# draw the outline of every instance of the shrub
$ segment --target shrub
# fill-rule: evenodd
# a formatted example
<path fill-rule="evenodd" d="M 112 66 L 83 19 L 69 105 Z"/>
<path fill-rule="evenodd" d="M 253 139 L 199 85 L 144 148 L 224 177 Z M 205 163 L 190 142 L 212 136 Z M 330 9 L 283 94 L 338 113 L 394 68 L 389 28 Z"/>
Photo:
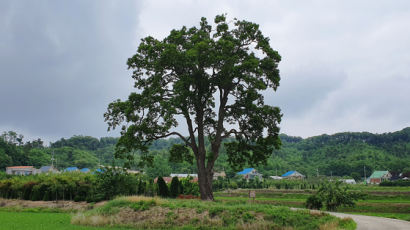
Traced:
<path fill-rule="evenodd" d="M 180 194 L 180 184 L 178 178 L 179 177 L 173 177 L 171 182 L 170 189 L 170 197 L 175 198 Z"/>
<path fill-rule="evenodd" d="M 391 187 L 402 186 L 400 187 L 410 186 L 410 180 L 399 180 L 395 181 L 384 181 L 379 184 L 379 186 L 387 186 Z"/>
<path fill-rule="evenodd" d="M 168 187 L 167 186 L 163 178 L 162 177 L 158 177 L 157 183 L 158 189 L 158 195 L 162 197 L 168 197 L 169 195 Z"/>
<path fill-rule="evenodd" d="M 347 186 L 341 187 L 342 181 L 338 181 L 335 183 L 331 183 L 327 182 L 322 184 L 319 189 L 317 193 L 309 197 L 306 202 L 306 207 L 311 206 L 315 209 L 325 203 L 326 210 L 331 211 L 335 211 L 339 207 L 344 206 L 348 206 L 352 207 L 355 205 L 355 201 L 365 198 L 365 194 L 358 192 L 347 191 L 348 187 Z"/>
<path fill-rule="evenodd" d="M 118 169 L 114 167 L 110 168 L 106 168 L 101 172 L 97 172 L 96 182 L 97 184 L 96 192 L 99 197 L 103 197 L 105 199 L 111 199 L 116 196 L 121 195 L 128 195 L 137 194 L 139 187 L 137 188 L 138 183 L 137 178 L 133 175 L 128 173 L 122 168 Z M 99 200 L 94 200 L 97 201 Z"/>
<path fill-rule="evenodd" d="M 322 208 L 323 204 L 321 199 L 318 195 L 314 194 L 316 195 L 309 196 L 306 201 L 305 206 L 306 208 L 311 209 L 315 209 L 320 210 Z"/>
<path fill-rule="evenodd" d="M 185 178 L 181 179 L 180 183 L 181 183 L 183 188 L 183 192 L 181 192 L 185 195 L 191 195 L 198 196 L 199 194 L 199 187 L 197 183 L 195 183 L 191 182 L 192 178 L 188 177 L 189 178 Z"/>
<path fill-rule="evenodd" d="M 141 178 L 139 178 L 138 183 L 138 187 L 137 194 L 139 195 L 143 195 L 145 193 L 146 189 L 146 185 L 145 181 L 142 181 Z"/>

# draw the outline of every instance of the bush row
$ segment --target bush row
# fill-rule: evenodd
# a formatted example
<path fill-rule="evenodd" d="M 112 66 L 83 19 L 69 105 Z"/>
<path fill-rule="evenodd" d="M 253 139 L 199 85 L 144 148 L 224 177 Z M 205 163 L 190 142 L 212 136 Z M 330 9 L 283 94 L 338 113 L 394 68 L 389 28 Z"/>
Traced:
<path fill-rule="evenodd" d="M 68 200 L 94 202 L 105 200 L 109 200 L 120 195 L 142 195 L 149 196 L 160 195 L 158 185 L 143 175 L 139 175 L 129 174 L 123 170 L 111 169 L 107 169 L 102 172 L 98 172 L 94 174 L 88 174 L 72 172 L 70 173 L 24 176 L 15 176 L 0 180 L 0 197 L 8 199 L 41 200 L 47 201 L 54 200 Z M 175 197 L 180 194 L 185 194 L 198 195 L 198 185 L 187 180 L 181 180 L 178 184 L 177 193 L 173 192 L 171 197 Z"/>
<path fill-rule="evenodd" d="M 386 186 L 395 187 L 399 186 L 401 187 L 410 186 L 410 180 L 398 180 L 394 181 L 384 181 L 379 184 L 379 186 Z"/>
<path fill-rule="evenodd" d="M 192 178 L 184 178 L 180 180 L 178 177 L 173 177 L 171 182 L 168 186 L 162 177 L 158 177 L 157 184 L 158 192 L 157 194 L 162 197 L 168 197 L 175 198 L 179 196 L 180 195 L 189 195 L 198 196 L 199 194 L 199 187 L 197 183 L 195 183 L 191 182 Z"/>
<path fill-rule="evenodd" d="M 281 189 L 317 189 L 322 182 L 319 180 L 274 180 L 270 179 L 258 180 L 260 179 L 246 180 L 241 178 L 237 178 L 229 179 L 218 178 L 218 180 L 215 180 L 213 184 L 213 191 L 219 191 L 229 189 L 238 189 L 236 188 L 253 189 L 272 188 Z"/>

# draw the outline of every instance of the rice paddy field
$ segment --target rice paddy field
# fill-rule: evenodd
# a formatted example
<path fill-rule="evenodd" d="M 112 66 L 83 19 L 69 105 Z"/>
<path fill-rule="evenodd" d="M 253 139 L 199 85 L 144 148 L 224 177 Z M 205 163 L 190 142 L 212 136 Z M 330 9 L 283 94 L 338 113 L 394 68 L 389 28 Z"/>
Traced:
<path fill-rule="evenodd" d="M 100 230 L 107 229 L 116 230 L 129 229 L 127 228 L 121 228 L 99 227 L 93 227 L 73 225 L 70 223 L 72 215 L 73 214 L 67 213 L 37 212 L 28 212 L 22 211 L 18 212 L 14 211 L 0 211 L 0 230 L 60 230 Z"/>
<path fill-rule="evenodd" d="M 357 202 L 355 207 L 341 207 L 336 211 L 340 212 L 365 215 L 386 217 L 410 221 L 410 187 L 387 187 L 375 186 L 353 185 L 355 186 L 350 186 L 351 190 L 361 191 L 367 194 L 367 198 Z M 256 191 L 255 203 L 278 205 L 281 206 L 296 207 L 303 208 L 306 198 L 316 191 L 312 190 L 296 190 L 274 189 L 262 189 Z M 220 192 L 216 193 L 217 200 L 249 200 L 248 196 L 249 190 L 245 190 L 237 189 L 238 190 Z"/>

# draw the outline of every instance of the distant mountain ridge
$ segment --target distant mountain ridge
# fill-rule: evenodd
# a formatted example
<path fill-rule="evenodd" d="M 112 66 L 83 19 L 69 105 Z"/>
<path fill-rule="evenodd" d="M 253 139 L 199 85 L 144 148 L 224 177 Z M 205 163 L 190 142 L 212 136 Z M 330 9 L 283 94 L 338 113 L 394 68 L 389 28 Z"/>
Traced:
<path fill-rule="evenodd" d="M 250 165 L 266 175 L 279 175 L 291 170 L 296 170 L 308 176 L 312 176 L 317 174 L 343 176 L 347 175 L 364 176 L 365 170 L 368 175 L 374 170 L 389 170 L 395 172 L 410 171 L 410 126 L 399 131 L 380 134 L 374 134 L 367 132 L 346 132 L 329 135 L 325 134 L 306 138 L 297 137 L 281 134 L 282 148 L 274 151 L 271 158 L 267 160 L 267 165 Z M 73 166 L 81 166 L 95 168 L 99 164 L 109 164 L 113 161 L 115 145 L 119 138 L 107 137 L 97 138 L 79 135 L 67 139 L 63 138 L 53 143 L 48 148 L 38 144 L 17 142 L 9 142 L 10 138 L 0 138 L 0 169 L 10 165 L 29 165 L 40 166 L 49 164 L 52 151 L 60 161 L 60 167 Z M 153 173 L 156 167 L 163 167 L 176 173 L 192 173 L 196 166 L 185 163 L 174 164 L 167 161 L 169 155 L 168 150 L 173 144 L 182 143 L 177 137 L 154 141 L 150 149 L 155 158 Z M 233 176 L 234 172 L 230 168 L 227 162 L 227 156 L 223 147 L 215 166 L 215 171 L 225 170 Z"/>

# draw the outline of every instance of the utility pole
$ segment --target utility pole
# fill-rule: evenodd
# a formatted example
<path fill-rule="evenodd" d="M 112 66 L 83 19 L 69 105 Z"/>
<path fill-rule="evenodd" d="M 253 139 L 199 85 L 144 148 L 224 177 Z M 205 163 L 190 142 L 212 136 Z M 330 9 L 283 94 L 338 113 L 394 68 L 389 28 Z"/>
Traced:
<path fill-rule="evenodd" d="M 54 159 L 55 161 L 54 154 L 54 150 L 52 151 L 51 162 L 51 166 L 54 167 Z"/>
<path fill-rule="evenodd" d="M 100 167 L 101 163 L 101 157 L 102 153 L 101 153 L 99 154 L 98 155 L 98 167 Z"/>

